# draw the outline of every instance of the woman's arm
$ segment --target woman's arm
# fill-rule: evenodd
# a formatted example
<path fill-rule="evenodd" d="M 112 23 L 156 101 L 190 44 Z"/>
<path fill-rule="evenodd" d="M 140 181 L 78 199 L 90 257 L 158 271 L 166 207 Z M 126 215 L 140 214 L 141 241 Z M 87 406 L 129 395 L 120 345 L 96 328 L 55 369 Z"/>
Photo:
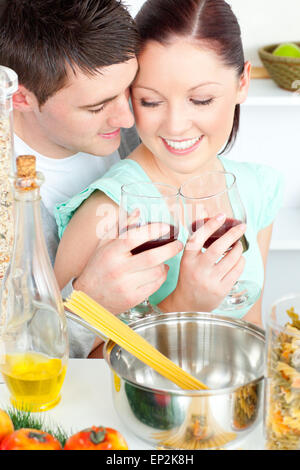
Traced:
<path fill-rule="evenodd" d="M 267 259 L 272 235 L 273 224 L 272 224 L 262 230 L 258 233 L 257 240 L 259 246 L 263 261 L 264 267 L 264 272 L 266 272 Z M 259 299 L 243 318 L 243 320 L 256 324 L 261 327 L 262 325 L 262 306 L 263 290 L 264 286 L 263 286 L 261 295 Z"/>
<path fill-rule="evenodd" d="M 104 194 L 99 191 L 95 191 L 78 209 L 68 224 L 59 244 L 56 256 L 54 268 L 56 277 L 61 290 L 72 278 L 77 278 L 82 272 L 92 254 L 101 240 L 98 228 L 104 223 L 110 227 L 114 226 L 118 216 L 118 206 Z M 103 215 L 104 211 L 99 210 L 100 205 L 107 207 L 107 214 Z"/>

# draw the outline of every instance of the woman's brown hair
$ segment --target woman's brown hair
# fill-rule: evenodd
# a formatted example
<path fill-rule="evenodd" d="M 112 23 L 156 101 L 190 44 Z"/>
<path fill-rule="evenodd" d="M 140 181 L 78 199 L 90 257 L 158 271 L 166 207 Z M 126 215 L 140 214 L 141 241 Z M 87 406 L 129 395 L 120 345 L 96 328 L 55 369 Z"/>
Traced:
<path fill-rule="evenodd" d="M 228 3 L 223 0 L 147 0 L 137 15 L 135 19 L 141 38 L 141 51 L 146 43 L 151 40 L 166 45 L 176 37 L 185 37 L 197 41 L 208 48 L 214 50 L 223 61 L 225 65 L 236 69 L 238 78 L 243 74 L 245 61 L 241 37 L 241 31 L 237 19 Z M 232 130 L 226 145 L 222 153 L 230 149 L 234 143 L 238 132 L 240 116 L 240 105 L 236 105 Z"/>

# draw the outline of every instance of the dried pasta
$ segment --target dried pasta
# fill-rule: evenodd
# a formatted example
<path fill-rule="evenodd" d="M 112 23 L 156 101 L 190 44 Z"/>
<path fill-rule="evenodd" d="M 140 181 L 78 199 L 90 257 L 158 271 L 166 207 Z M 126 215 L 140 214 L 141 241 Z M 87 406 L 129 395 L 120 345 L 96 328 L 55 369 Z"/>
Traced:
<path fill-rule="evenodd" d="M 86 294 L 82 292 L 74 290 L 69 299 L 65 302 L 65 306 L 74 313 L 81 317 L 100 332 L 112 340 L 117 344 L 149 366 L 184 390 L 197 390 L 208 389 L 208 387 L 182 369 L 161 353 L 137 333 L 124 323 L 97 303 Z"/>
<path fill-rule="evenodd" d="M 292 320 L 292 324 L 288 323 L 280 334 L 271 338 L 272 349 L 269 353 L 268 364 L 267 403 L 266 428 L 266 442 L 267 449 L 276 450 L 295 450 L 300 449 L 300 325 L 299 316 L 295 313 L 293 307 L 286 312 Z"/>

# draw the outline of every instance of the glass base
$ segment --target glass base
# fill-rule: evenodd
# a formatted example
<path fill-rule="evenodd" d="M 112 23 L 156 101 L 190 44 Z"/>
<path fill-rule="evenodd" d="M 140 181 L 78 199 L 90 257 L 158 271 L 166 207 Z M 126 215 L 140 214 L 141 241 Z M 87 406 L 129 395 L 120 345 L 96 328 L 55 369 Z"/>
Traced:
<path fill-rule="evenodd" d="M 223 301 L 218 307 L 218 310 L 227 311 L 233 311 L 250 307 L 259 299 L 261 293 L 261 289 L 257 283 L 250 281 L 238 281 L 234 286 L 230 292 Z"/>
<path fill-rule="evenodd" d="M 145 301 L 129 310 L 120 314 L 118 317 L 122 321 L 127 324 L 133 323 L 133 322 L 144 318 L 149 316 L 158 314 L 162 313 L 158 307 L 150 304 L 148 300 L 145 300 Z"/>
<path fill-rule="evenodd" d="M 49 410 L 53 408 L 59 403 L 61 399 L 61 395 L 57 395 L 59 396 L 54 400 L 50 402 L 46 403 L 34 403 L 29 401 L 23 400 L 24 401 L 14 398 L 15 397 L 10 397 L 10 401 L 14 408 L 15 408 L 22 411 L 29 412 L 41 412 Z"/>

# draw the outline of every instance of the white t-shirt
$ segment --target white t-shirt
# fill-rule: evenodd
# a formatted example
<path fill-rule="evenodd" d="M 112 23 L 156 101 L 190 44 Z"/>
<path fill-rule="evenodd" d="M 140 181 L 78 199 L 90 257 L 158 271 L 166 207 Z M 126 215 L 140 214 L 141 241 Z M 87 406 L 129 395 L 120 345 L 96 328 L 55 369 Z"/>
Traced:
<path fill-rule="evenodd" d="M 55 159 L 44 156 L 34 150 L 15 134 L 14 137 L 15 155 L 32 155 L 36 156 L 36 162 L 37 170 L 43 173 L 45 180 L 41 188 L 41 193 L 42 201 L 48 210 L 52 215 L 55 205 L 66 201 L 87 187 L 95 180 L 101 177 L 112 165 L 120 160 L 119 152 L 117 151 L 110 155 L 106 156 L 96 156 L 80 152 L 69 157 L 61 159 Z"/>

